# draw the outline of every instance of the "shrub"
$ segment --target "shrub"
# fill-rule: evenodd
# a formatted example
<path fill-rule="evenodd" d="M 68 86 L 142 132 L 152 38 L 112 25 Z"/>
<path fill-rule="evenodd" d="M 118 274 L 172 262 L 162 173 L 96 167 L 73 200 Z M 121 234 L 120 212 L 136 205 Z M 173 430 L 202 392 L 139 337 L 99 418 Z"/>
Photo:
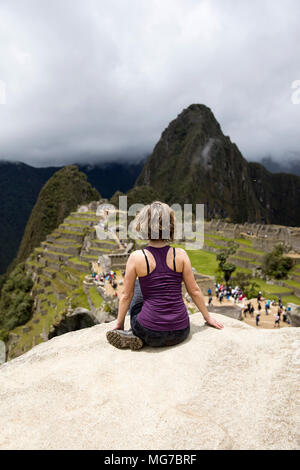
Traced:
<path fill-rule="evenodd" d="M 8 340 L 9 332 L 7 330 L 1 329 L 0 330 L 0 341 L 2 341 L 6 342 Z"/>
<path fill-rule="evenodd" d="M 235 285 L 239 286 L 242 290 L 244 293 L 245 291 L 245 290 L 249 285 L 251 281 L 250 275 L 246 273 L 242 272 L 239 272 L 235 274 L 234 278 L 232 278 L 232 283 Z"/>
<path fill-rule="evenodd" d="M 17 326 L 24 324 L 30 319 L 32 314 L 33 300 L 32 296 L 30 294 L 33 284 L 32 278 L 26 275 L 24 267 L 24 263 L 20 263 L 10 274 L 7 279 L 2 288 L 0 302 L 0 329 L 9 331 Z"/>
<path fill-rule="evenodd" d="M 231 242 L 229 244 L 229 248 L 225 249 L 219 250 L 216 256 L 217 261 L 219 262 L 218 269 L 219 273 L 223 272 L 224 279 L 226 283 L 227 284 L 228 284 L 231 278 L 232 273 L 236 270 L 236 266 L 233 264 L 227 261 L 228 257 L 236 252 L 238 244 Z"/>
<path fill-rule="evenodd" d="M 250 281 L 248 285 L 246 286 L 245 287 L 243 291 L 248 299 L 257 298 L 259 291 L 259 285 L 254 281 Z"/>
<path fill-rule="evenodd" d="M 277 279 L 282 279 L 287 278 L 288 272 L 292 268 L 293 264 L 292 259 L 284 255 L 284 248 L 282 244 L 280 244 L 275 246 L 271 253 L 268 253 L 264 256 L 262 264 L 262 270 L 264 274 Z"/>

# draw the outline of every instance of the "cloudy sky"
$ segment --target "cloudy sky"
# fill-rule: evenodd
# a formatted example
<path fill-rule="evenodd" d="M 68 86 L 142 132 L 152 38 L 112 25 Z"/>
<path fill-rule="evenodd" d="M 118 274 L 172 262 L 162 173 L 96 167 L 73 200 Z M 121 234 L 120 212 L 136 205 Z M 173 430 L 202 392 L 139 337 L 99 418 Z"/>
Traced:
<path fill-rule="evenodd" d="M 186 107 L 192 103 L 204 103 L 212 109 L 225 134 L 230 136 L 248 160 L 258 160 L 269 155 L 279 160 L 287 156 L 300 158 L 300 105 L 292 103 L 292 83 L 300 78 L 299 48 L 300 40 L 300 0 L 50 0 L 0 0 L 0 159 L 19 160 L 38 166 L 79 161 L 89 161 L 120 157 L 138 158 L 150 153 L 164 128 Z"/>

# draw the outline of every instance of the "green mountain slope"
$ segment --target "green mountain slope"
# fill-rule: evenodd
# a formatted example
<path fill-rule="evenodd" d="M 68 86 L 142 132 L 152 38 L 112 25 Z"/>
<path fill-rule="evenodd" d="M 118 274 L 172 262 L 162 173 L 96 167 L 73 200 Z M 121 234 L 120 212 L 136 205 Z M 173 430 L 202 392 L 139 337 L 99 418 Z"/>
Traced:
<path fill-rule="evenodd" d="M 249 162 L 250 175 L 257 199 L 261 202 L 262 206 L 267 207 L 268 220 L 273 223 L 284 225 L 300 226 L 300 213 L 299 209 L 300 201 L 300 177 L 294 174 L 280 173 L 273 174 L 264 168 L 264 166 L 258 163 Z"/>
<path fill-rule="evenodd" d="M 20 162 L 0 162 L 0 226 L 6 229 L 0 230 L 0 273 L 4 273 L 9 264 L 15 257 L 24 232 L 25 227 L 33 207 L 36 202 L 39 193 L 42 187 L 57 169 L 52 167 L 46 168 L 35 168 Z"/>
<path fill-rule="evenodd" d="M 16 322 L 17 326 L 6 333 L 6 338 L 9 360 L 29 350 L 33 346 L 46 340 L 52 327 L 60 323 L 67 313 L 77 307 L 85 308 L 91 311 L 100 307 L 108 308 L 107 299 L 104 300 L 93 284 L 86 283 L 86 276 L 91 274 L 91 263 L 96 261 L 100 255 L 119 251 L 119 245 L 112 240 L 97 240 L 94 224 L 99 220 L 95 212 L 71 212 L 55 230 L 51 232 L 41 244 L 35 248 L 25 262 L 25 268 L 24 277 L 26 274 L 32 282 L 30 287 L 33 301 L 33 306 L 30 317 L 21 322 Z M 7 289 L 6 283 L 3 289 Z M 28 277 L 26 281 L 26 288 L 28 281 Z"/>
<path fill-rule="evenodd" d="M 40 192 L 25 229 L 24 235 L 21 242 L 16 261 L 18 263 L 26 259 L 34 248 L 38 246 L 46 237 L 51 232 L 59 225 L 70 212 L 76 210 L 78 205 L 89 202 L 93 200 L 99 200 L 101 196 L 87 181 L 86 175 L 80 172 L 76 166 L 71 165 L 65 167 L 58 171 L 49 179 Z"/>
<path fill-rule="evenodd" d="M 63 167 L 54 167 L 36 168 L 21 162 L 16 162 L 0 161 L 0 226 L 6 229 L 0 231 L 0 274 L 5 272 L 12 260 L 16 257 L 26 224 L 39 194 L 43 186 L 55 172 Z M 126 191 L 133 187 L 137 177 L 143 168 L 144 160 L 136 162 L 127 162 L 123 159 L 118 162 L 97 162 L 93 164 L 76 164 L 81 172 L 87 175 L 87 179 L 90 184 L 100 192 L 103 197 L 111 197 L 115 190 Z"/>
<path fill-rule="evenodd" d="M 298 209 L 300 201 L 300 177 L 293 175 L 273 175 L 259 165 L 263 170 L 259 172 L 257 164 L 249 164 L 229 137 L 224 135 L 219 124 L 210 109 L 204 105 L 194 104 L 185 109 L 164 131 L 136 182 L 137 186 L 149 186 L 159 193 L 160 198 L 170 203 L 205 203 L 205 214 L 208 219 L 215 217 L 228 218 L 234 223 L 251 222 L 260 222 L 295 225 L 300 225 L 300 213 Z M 289 210 L 287 217 L 283 213 L 288 205 Z M 285 199 L 279 196 L 284 193 Z"/>

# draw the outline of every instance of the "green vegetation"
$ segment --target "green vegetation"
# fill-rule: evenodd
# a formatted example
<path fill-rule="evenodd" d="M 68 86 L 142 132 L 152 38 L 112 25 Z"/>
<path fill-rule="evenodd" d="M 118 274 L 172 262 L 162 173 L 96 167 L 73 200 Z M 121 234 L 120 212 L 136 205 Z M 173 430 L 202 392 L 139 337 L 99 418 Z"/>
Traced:
<path fill-rule="evenodd" d="M 2 288 L 6 281 L 8 277 L 8 274 L 2 274 L 4 275 L 0 275 L 0 294 L 1 296 L 1 292 Z"/>
<path fill-rule="evenodd" d="M 249 246 L 247 247 L 252 247 L 252 242 L 253 241 L 242 238 L 238 238 L 240 239 L 235 239 L 235 242 L 239 244 Z M 244 250 L 244 247 L 243 248 Z"/>
<path fill-rule="evenodd" d="M 79 237 L 79 236 L 83 237 L 84 236 L 84 232 L 83 231 L 81 232 L 73 231 L 71 230 L 59 229 L 59 234 L 74 235 Z"/>
<path fill-rule="evenodd" d="M 215 240 L 220 240 L 228 242 L 231 242 L 235 240 L 232 239 L 224 236 L 213 234 L 207 234 L 206 236 L 210 238 L 217 239 Z"/>
<path fill-rule="evenodd" d="M 291 269 L 293 265 L 292 259 L 288 257 L 283 255 L 284 251 L 284 245 L 280 244 L 275 246 L 272 252 L 265 255 L 263 259 L 262 266 L 262 270 L 264 274 L 276 279 L 283 279 L 287 278 L 287 274 Z"/>
<path fill-rule="evenodd" d="M 55 173 L 47 182 L 42 189 L 28 221 L 20 247 L 17 258 L 17 262 L 25 260 L 35 247 L 39 245 L 41 241 L 45 240 L 46 236 L 59 226 L 71 211 L 75 210 L 79 204 L 87 203 L 93 200 L 98 200 L 100 196 L 97 190 L 92 187 L 87 181 L 86 175 L 80 172 L 76 166 L 72 165 L 63 168 Z"/>
<path fill-rule="evenodd" d="M 218 262 L 218 269 L 219 273 L 223 273 L 224 279 L 227 285 L 229 284 L 231 277 L 232 273 L 236 270 L 236 266 L 234 264 L 227 261 L 229 257 L 235 253 L 237 249 L 238 245 L 231 241 L 228 244 L 228 248 L 225 248 L 221 250 L 217 253 L 216 258 Z"/>
<path fill-rule="evenodd" d="M 191 261 L 192 266 L 200 273 L 207 275 L 214 276 L 218 268 L 218 264 L 216 260 L 216 254 L 202 250 L 187 250 L 187 253 Z M 172 243 L 171 246 L 177 247 L 184 248 L 184 244 L 180 244 Z"/>
<path fill-rule="evenodd" d="M 116 245 L 116 241 L 114 240 L 107 239 L 101 240 L 96 239 L 92 241 L 95 243 L 104 244 L 112 245 Z"/>
<path fill-rule="evenodd" d="M 0 234 L 0 273 L 4 273 L 8 269 L 10 273 L 15 266 L 15 263 L 12 267 L 10 264 L 16 256 L 26 224 L 30 216 L 31 211 L 36 201 L 41 188 L 56 170 L 54 167 L 48 168 L 35 168 L 23 163 L 9 162 L 0 161 L 0 205 L 1 207 L 0 220 L 1 229 Z"/>
<path fill-rule="evenodd" d="M 98 308 L 102 305 L 103 301 L 103 299 L 98 292 L 95 286 L 91 286 L 89 290 L 89 295 L 92 302 L 94 306 L 94 307 Z"/>
<path fill-rule="evenodd" d="M 10 330 L 19 325 L 23 324 L 30 319 L 32 314 L 33 300 L 29 293 L 33 285 L 33 283 L 30 277 L 26 275 L 24 268 L 24 263 L 21 263 L 11 272 L 2 288 L 0 302 L 0 328 L 3 330 Z"/>
<path fill-rule="evenodd" d="M 205 239 L 205 245 L 209 247 L 215 248 L 216 249 L 220 249 L 220 246 L 213 242 L 208 239 Z"/>
<path fill-rule="evenodd" d="M 68 278 L 66 272 L 59 271 L 57 272 L 56 273 L 56 279 L 62 282 L 70 288 L 72 288 L 71 289 L 76 287 L 78 283 L 78 280 L 77 282 L 73 280 L 69 275 Z"/>
<path fill-rule="evenodd" d="M 238 260 L 245 261 L 248 263 L 255 265 L 259 264 L 258 263 L 258 262 L 250 258 L 242 257 L 244 256 L 234 255 L 233 258 L 234 260 Z"/>
<path fill-rule="evenodd" d="M 300 282 L 298 282 L 290 279 L 284 283 L 286 284 L 286 285 L 298 288 L 299 290 L 300 288 Z"/>
<path fill-rule="evenodd" d="M 252 273 L 252 269 L 237 266 L 231 283 L 235 285 L 239 285 L 245 292 L 247 296 L 256 297 L 258 292 L 261 291 L 264 297 L 276 298 L 278 295 L 282 295 L 283 303 L 292 302 L 298 304 L 300 303 L 300 298 L 295 295 L 290 294 L 294 288 L 300 288 L 300 282 L 289 279 L 284 281 L 285 286 L 273 285 L 268 283 L 262 279 L 257 277 L 253 277 Z M 218 282 L 223 280 L 218 269 L 218 265 L 216 253 L 206 251 L 205 250 L 186 250 L 189 256 L 193 267 L 200 273 L 205 275 L 214 276 Z M 258 252 L 261 256 L 262 252 L 252 249 L 251 241 L 242 239 L 233 239 L 227 238 L 228 242 L 234 242 L 239 245 L 240 250 L 251 253 Z M 258 263 L 252 259 L 233 255 L 232 258 L 238 262 L 239 260 L 248 262 L 254 266 Z M 294 274 L 300 273 L 300 267 L 294 266 L 290 272 Z M 224 241 L 226 237 L 220 236 L 214 237 L 212 239 Z M 184 244 L 171 244 L 174 246 L 185 248 Z M 223 245 L 216 245 L 220 250 L 224 249 Z M 209 237 L 206 235 L 206 242 Z"/>
<path fill-rule="evenodd" d="M 82 307 L 88 309 L 90 308 L 89 305 L 88 301 L 87 296 L 83 290 L 83 288 L 81 285 L 78 289 L 74 290 L 72 294 L 72 298 L 71 305 L 73 309 L 77 308 L 78 307 Z"/>
<path fill-rule="evenodd" d="M 205 204 L 205 214 L 208 219 L 212 216 L 222 218 L 234 223 L 253 222 L 264 220 L 268 223 L 300 226 L 300 213 L 297 204 L 300 187 L 300 176 L 288 174 L 273 174 L 266 170 L 263 165 L 245 160 L 238 148 L 223 132 L 211 109 L 201 104 L 192 104 L 181 112 L 176 119 L 172 120 L 161 136 L 152 153 L 148 158 L 141 173 L 137 179 L 135 187 L 147 188 L 148 195 L 151 189 L 159 194 L 159 199 L 170 204 L 176 203 L 180 204 L 189 203 L 194 205 L 200 202 Z M 204 158 L 205 151 L 209 156 Z M 260 187 L 265 188 L 262 194 Z M 259 185 L 254 181 L 260 181 Z"/>
<path fill-rule="evenodd" d="M 244 291 L 250 285 L 251 279 L 251 273 L 250 275 L 246 273 L 242 272 L 237 272 L 232 279 L 232 283 L 233 285 L 237 285 Z"/>
<path fill-rule="evenodd" d="M 251 281 L 250 279 L 248 285 L 245 286 L 244 291 L 243 291 L 248 299 L 255 298 L 257 298 L 259 291 L 260 291 L 258 283 L 254 280 L 252 279 Z"/>
<path fill-rule="evenodd" d="M 76 257 L 72 257 L 68 260 L 71 262 L 76 263 L 74 264 L 78 264 L 88 267 L 89 265 L 89 263 L 85 261 L 83 261 Z M 92 256 L 93 259 L 95 259 L 95 256 Z"/>
<path fill-rule="evenodd" d="M 156 190 L 149 186 L 136 186 L 127 193 L 127 203 L 128 209 L 133 203 L 149 204 L 154 201 L 159 199 L 159 194 Z M 116 199 L 119 200 L 113 196 L 111 199 L 112 203 L 117 207 L 118 207 L 118 201 L 115 205 Z"/>
<path fill-rule="evenodd" d="M 292 290 L 290 289 L 282 286 L 271 284 L 269 284 L 265 281 L 261 279 L 257 278 L 255 278 L 255 282 L 259 285 L 260 290 L 262 291 L 264 295 L 268 296 L 273 296 L 277 294 L 283 294 L 288 293 Z"/>
<path fill-rule="evenodd" d="M 88 298 L 83 289 L 82 282 L 90 267 L 90 260 L 97 260 L 97 253 L 110 252 L 112 248 L 119 248 L 114 240 L 100 240 L 102 246 L 93 239 L 95 229 L 91 225 L 99 220 L 94 211 L 79 214 L 75 211 L 78 205 L 101 199 L 100 194 L 90 186 L 86 178 L 75 166 L 68 166 L 57 172 L 43 187 L 29 219 L 15 264 L 15 269 L 10 276 L 0 276 L 0 338 L 8 342 L 9 358 L 13 358 L 30 349 L 33 345 L 45 340 L 53 323 L 59 321 L 69 307 L 84 307 L 89 309 Z M 79 256 L 84 236 L 91 234 L 92 248 L 96 255 Z M 93 286 L 90 292 L 89 299 L 98 308 L 104 301 Z M 31 277 L 26 275 L 26 271 L 35 275 L 33 284 Z M 21 260 L 26 260 L 24 264 L 16 263 Z M 20 279 L 19 269 L 24 270 Z"/>
<path fill-rule="evenodd" d="M 283 305 L 286 305 L 288 303 L 293 303 L 297 305 L 300 305 L 300 298 L 294 295 L 289 295 L 291 296 L 286 296 L 282 297 L 282 301 Z"/>
<path fill-rule="evenodd" d="M 240 251 L 242 251 L 244 253 L 254 254 L 257 255 L 257 258 L 260 258 L 264 256 L 265 254 L 265 252 L 258 250 L 255 249 L 251 247 L 245 245 L 245 246 L 240 247 Z"/>

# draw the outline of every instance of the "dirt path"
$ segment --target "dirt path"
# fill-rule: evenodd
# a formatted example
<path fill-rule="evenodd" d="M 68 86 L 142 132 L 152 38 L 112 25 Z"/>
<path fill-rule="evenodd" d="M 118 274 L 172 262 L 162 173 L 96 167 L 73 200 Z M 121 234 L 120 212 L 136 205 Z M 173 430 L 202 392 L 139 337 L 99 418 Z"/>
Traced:
<path fill-rule="evenodd" d="M 107 295 L 111 296 L 115 296 L 116 291 L 119 297 L 122 291 L 123 287 L 123 285 L 119 285 L 119 281 L 123 281 L 123 277 L 121 272 L 118 272 L 116 276 L 116 280 L 118 284 L 117 288 L 115 290 L 108 281 L 105 281 L 105 291 Z M 101 266 L 99 266 L 97 262 L 92 262 L 92 270 L 98 274 L 99 274 L 105 271 Z"/>
<path fill-rule="evenodd" d="M 268 315 L 265 314 L 265 303 L 263 300 L 261 303 L 262 307 L 260 319 L 259 326 L 256 326 L 256 322 L 255 318 L 258 311 L 258 307 L 257 298 L 250 300 L 255 309 L 255 311 L 252 318 L 248 312 L 246 317 L 243 321 L 248 324 L 256 328 L 262 329 L 274 329 L 275 316 L 277 312 L 278 306 L 271 306 L 270 310 Z M 218 306 L 222 305 L 226 305 L 230 306 L 235 304 L 230 300 L 223 299 L 222 304 L 214 296 L 212 304 Z M 282 321 L 282 314 L 281 316 L 280 328 L 291 326 Z M 208 302 L 208 296 L 204 296 L 207 305 Z M 237 303 L 236 305 L 241 306 L 243 303 Z M 244 303 L 245 308 L 248 301 Z"/>

